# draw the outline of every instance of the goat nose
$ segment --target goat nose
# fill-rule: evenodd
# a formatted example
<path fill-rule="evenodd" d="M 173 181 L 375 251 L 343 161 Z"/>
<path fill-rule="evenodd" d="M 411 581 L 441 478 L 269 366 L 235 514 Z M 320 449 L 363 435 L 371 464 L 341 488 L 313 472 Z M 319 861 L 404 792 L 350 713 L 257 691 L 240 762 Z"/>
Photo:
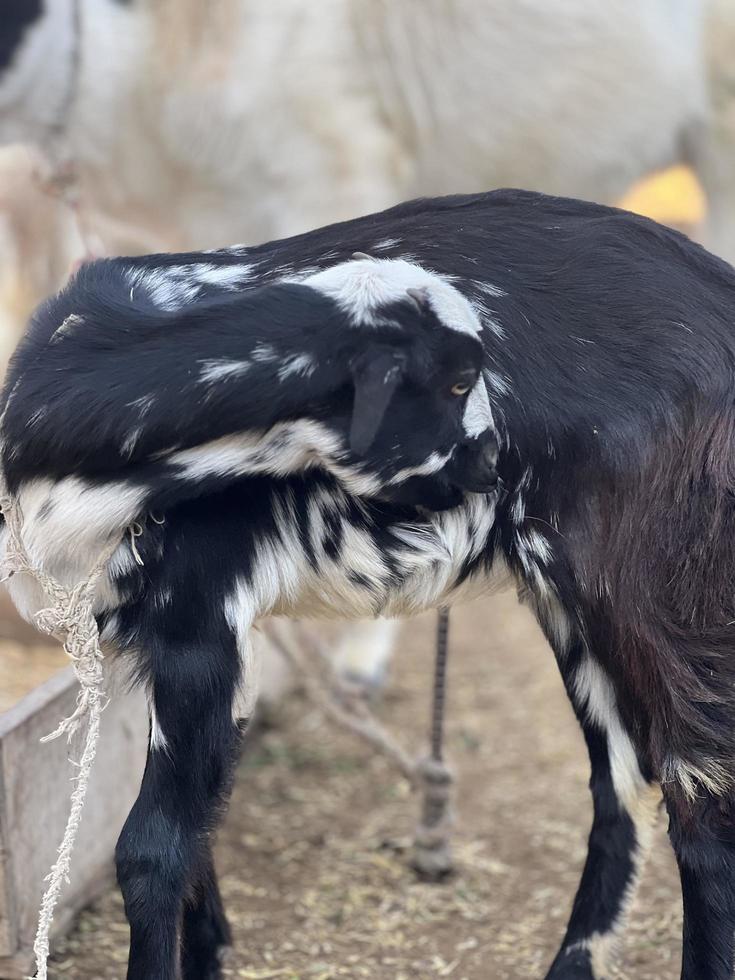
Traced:
<path fill-rule="evenodd" d="M 494 473 L 497 462 L 498 454 L 498 448 L 495 439 L 491 438 L 482 444 L 476 454 L 476 461 L 478 469 Z"/>
<path fill-rule="evenodd" d="M 498 476 L 496 467 L 498 458 L 498 448 L 495 439 L 490 439 L 482 448 L 479 464 L 479 468 L 485 477 L 486 483 L 491 490 L 497 486 Z"/>
<path fill-rule="evenodd" d="M 483 474 L 478 474 L 474 487 L 475 492 L 486 493 L 490 492 L 496 489 L 498 485 L 498 477 L 496 472 L 494 469 Z"/>
<path fill-rule="evenodd" d="M 466 471 L 466 487 L 480 493 L 492 492 L 496 488 L 498 481 L 498 474 L 495 466 L 496 458 L 496 453 L 484 453 L 476 458 L 474 465 L 470 465 Z"/>
<path fill-rule="evenodd" d="M 494 467 L 497 463 L 498 451 L 497 443 L 494 438 L 487 441 L 482 451 L 482 455 L 483 461 L 489 465 Z"/>

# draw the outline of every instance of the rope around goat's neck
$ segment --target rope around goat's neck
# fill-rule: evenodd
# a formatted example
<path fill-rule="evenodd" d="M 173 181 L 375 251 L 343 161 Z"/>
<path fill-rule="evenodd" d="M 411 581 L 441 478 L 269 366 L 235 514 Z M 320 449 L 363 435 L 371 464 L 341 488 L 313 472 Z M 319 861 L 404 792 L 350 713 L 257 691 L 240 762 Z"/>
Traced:
<path fill-rule="evenodd" d="M 108 545 L 86 579 L 70 589 L 62 585 L 33 564 L 23 542 L 23 517 L 19 503 L 8 491 L 0 474 L 0 506 L 8 531 L 4 568 L 6 579 L 17 573 L 26 573 L 39 583 L 49 600 L 49 606 L 39 611 L 35 617 L 37 628 L 61 641 L 74 669 L 80 688 L 74 712 L 60 723 L 56 730 L 42 739 L 44 743 L 65 734 L 70 739 L 86 718 L 86 736 L 72 794 L 69 814 L 57 858 L 46 879 L 49 884 L 42 898 L 34 947 L 37 980 L 47 980 L 47 962 L 49 954 L 49 935 L 55 909 L 63 882 L 68 880 L 71 858 L 86 796 L 89 779 L 97 748 L 101 715 L 106 703 L 103 685 L 102 653 L 100 648 L 98 627 L 93 612 L 93 602 L 96 585 L 119 542 L 115 540 Z"/>

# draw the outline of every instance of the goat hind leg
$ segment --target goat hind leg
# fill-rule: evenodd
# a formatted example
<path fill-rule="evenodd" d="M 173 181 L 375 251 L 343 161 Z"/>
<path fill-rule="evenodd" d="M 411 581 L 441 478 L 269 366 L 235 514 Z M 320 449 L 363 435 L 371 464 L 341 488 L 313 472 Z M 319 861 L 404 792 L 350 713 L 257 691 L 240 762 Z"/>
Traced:
<path fill-rule="evenodd" d="M 585 736 L 591 765 L 590 789 L 592 794 L 594 814 L 588 845 L 588 853 L 564 940 L 547 976 L 547 980 L 602 980 L 609 975 L 610 959 L 634 894 L 640 869 L 649 846 L 652 829 L 661 799 L 660 787 L 643 777 L 633 746 L 618 717 L 612 686 L 602 670 L 580 644 L 572 647 L 560 661 L 564 682 Z"/>
<path fill-rule="evenodd" d="M 732 980 L 735 963 L 735 799 L 731 796 L 717 797 L 700 787 L 696 798 L 688 800 L 677 783 L 666 783 L 664 792 L 670 819 L 669 834 L 676 856 L 681 878 L 684 911 L 683 938 L 682 980 Z"/>

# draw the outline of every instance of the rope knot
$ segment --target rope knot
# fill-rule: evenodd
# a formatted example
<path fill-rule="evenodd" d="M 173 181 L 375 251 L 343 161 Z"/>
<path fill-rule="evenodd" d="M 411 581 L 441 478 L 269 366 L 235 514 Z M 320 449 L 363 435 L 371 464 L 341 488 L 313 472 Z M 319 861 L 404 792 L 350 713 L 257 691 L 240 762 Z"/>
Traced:
<path fill-rule="evenodd" d="M 91 597 L 85 582 L 69 590 L 58 586 L 52 589 L 46 589 L 47 594 L 53 592 L 49 597 L 54 602 L 51 606 L 41 609 L 35 616 L 35 622 L 40 630 L 59 639 L 64 643 L 70 657 L 76 659 L 80 650 L 87 650 L 90 642 L 96 641 L 97 637 L 96 622 L 91 612 Z"/>

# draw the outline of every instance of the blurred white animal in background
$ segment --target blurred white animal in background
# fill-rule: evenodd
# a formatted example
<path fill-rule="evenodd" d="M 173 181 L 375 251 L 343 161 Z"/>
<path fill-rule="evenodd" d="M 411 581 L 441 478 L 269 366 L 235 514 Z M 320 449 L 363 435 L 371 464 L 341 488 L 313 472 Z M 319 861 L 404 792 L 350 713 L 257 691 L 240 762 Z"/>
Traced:
<path fill-rule="evenodd" d="M 207 5 L 196 0 L 5 0 L 0 35 L 0 143 L 21 140 L 35 145 L 25 189 L 10 156 L 0 160 L 0 357 L 8 355 L 33 305 L 63 283 L 71 267 L 89 251 L 110 254 L 202 248 L 288 236 L 321 224 L 379 209 L 408 197 L 516 186 L 613 203 L 640 177 L 675 162 L 691 164 L 707 193 L 709 208 L 702 239 L 714 251 L 735 260 L 735 4 L 732 0 L 420 0 L 221 0 Z M 377 682 L 385 670 L 390 628 L 380 624 L 339 649 L 344 671 Z M 71 162 L 76 175 L 76 208 L 44 191 L 40 151 L 49 154 L 47 169 Z"/>
<path fill-rule="evenodd" d="M 735 234 L 722 219 L 734 205 L 730 162 L 735 138 L 734 58 L 735 4 L 725 0 L 527 0 L 347 0 L 225 0 L 205 5 L 195 0 L 99 0 L 91 5 L 68 0 L 5 0 L 21 22 L 0 64 L 0 142 L 19 140 L 62 145 L 76 167 L 87 221 L 112 252 L 124 247 L 183 249 L 281 237 L 416 196 L 511 185 L 610 202 L 618 200 L 638 177 L 681 160 L 692 164 L 710 197 L 712 220 L 704 235 L 714 250 L 735 256 Z M 10 32 L 12 18 L 7 15 L 1 31 Z"/>
<path fill-rule="evenodd" d="M 58 289 L 75 263 L 83 258 L 85 250 L 80 236 L 75 213 L 52 189 L 54 173 L 49 161 L 36 146 L 15 144 L 0 149 L 0 373 L 8 361 L 29 313 L 41 299 Z"/>

